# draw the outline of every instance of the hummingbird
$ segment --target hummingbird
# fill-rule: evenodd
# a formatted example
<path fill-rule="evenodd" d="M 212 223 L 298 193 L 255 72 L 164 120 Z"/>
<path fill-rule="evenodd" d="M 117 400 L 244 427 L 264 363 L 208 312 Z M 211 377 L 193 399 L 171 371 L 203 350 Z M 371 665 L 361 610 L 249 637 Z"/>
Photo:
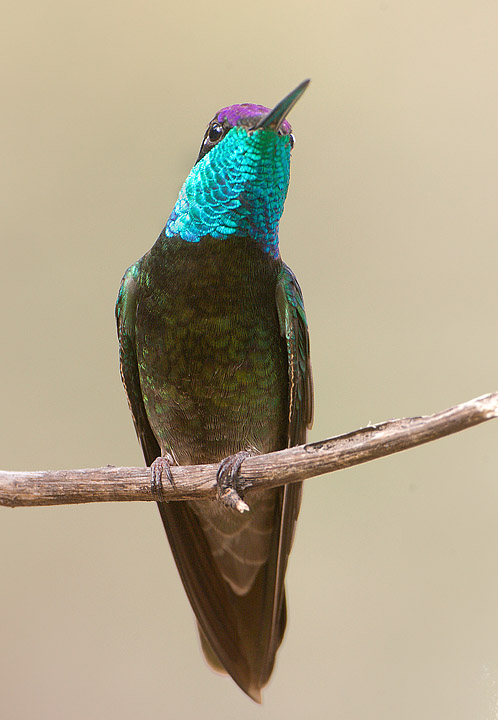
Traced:
<path fill-rule="evenodd" d="M 307 428 L 312 427 L 313 395 L 308 331 L 302 293 L 296 277 L 280 258 L 278 231 L 290 178 L 290 156 L 294 141 L 287 115 L 310 83 L 305 80 L 272 109 L 247 102 L 222 108 L 208 124 L 196 162 L 182 187 L 169 219 L 152 248 L 124 273 L 116 305 L 121 375 L 137 434 L 146 462 L 158 487 L 164 475 L 172 481 L 170 466 L 218 463 L 218 499 L 158 502 L 159 510 L 183 585 L 197 620 L 202 649 L 210 666 L 227 674 L 256 702 L 261 702 L 261 690 L 270 677 L 286 625 L 285 575 L 301 501 L 302 483 L 246 492 L 249 507 L 242 498 L 240 466 L 249 455 L 274 451 L 305 442 Z"/>

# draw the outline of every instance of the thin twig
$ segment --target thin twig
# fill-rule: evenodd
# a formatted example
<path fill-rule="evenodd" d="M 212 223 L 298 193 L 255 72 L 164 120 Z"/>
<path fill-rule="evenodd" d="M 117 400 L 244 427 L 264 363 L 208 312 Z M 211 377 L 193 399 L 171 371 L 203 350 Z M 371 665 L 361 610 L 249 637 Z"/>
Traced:
<path fill-rule="evenodd" d="M 244 461 L 241 472 L 243 489 L 279 486 L 359 464 L 417 446 L 463 430 L 498 416 L 498 392 L 482 396 L 433 415 L 392 420 L 322 441 L 248 458 Z M 208 499 L 216 498 L 216 464 L 172 467 L 174 485 L 164 484 L 162 496 L 152 489 L 149 468 L 111 467 L 93 469 L 22 472 L 0 471 L 0 505 L 12 507 L 68 504 L 113 501 L 146 501 L 162 499 L 169 501 L 197 498 Z"/>

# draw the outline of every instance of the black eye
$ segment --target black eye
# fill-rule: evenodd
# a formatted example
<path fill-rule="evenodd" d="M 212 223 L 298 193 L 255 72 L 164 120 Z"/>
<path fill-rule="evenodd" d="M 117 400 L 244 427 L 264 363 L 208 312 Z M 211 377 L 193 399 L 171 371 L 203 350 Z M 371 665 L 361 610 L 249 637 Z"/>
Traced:
<path fill-rule="evenodd" d="M 220 140 L 223 135 L 223 128 L 220 124 L 215 122 L 211 126 L 209 129 L 208 136 L 209 141 L 214 144 Z"/>

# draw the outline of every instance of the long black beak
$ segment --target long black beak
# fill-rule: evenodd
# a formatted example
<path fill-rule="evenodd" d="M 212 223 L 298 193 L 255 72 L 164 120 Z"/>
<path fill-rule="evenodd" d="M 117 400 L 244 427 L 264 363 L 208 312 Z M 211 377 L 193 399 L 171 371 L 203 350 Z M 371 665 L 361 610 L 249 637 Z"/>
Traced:
<path fill-rule="evenodd" d="M 283 121 L 309 85 L 310 80 L 306 79 L 282 100 L 265 116 L 261 118 L 255 128 L 271 128 L 277 131 Z"/>

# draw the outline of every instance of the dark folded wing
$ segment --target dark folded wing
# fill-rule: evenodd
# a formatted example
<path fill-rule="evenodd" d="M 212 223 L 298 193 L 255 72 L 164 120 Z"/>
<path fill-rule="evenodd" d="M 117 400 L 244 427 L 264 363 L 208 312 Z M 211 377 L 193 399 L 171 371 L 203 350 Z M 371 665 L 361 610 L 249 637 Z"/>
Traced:
<path fill-rule="evenodd" d="M 120 371 L 122 380 L 126 393 L 136 432 L 142 448 L 147 466 L 151 464 L 160 454 L 160 448 L 148 420 L 141 390 L 135 340 L 135 323 L 138 294 L 139 261 L 126 271 L 121 284 L 115 308 L 119 346 Z"/>

